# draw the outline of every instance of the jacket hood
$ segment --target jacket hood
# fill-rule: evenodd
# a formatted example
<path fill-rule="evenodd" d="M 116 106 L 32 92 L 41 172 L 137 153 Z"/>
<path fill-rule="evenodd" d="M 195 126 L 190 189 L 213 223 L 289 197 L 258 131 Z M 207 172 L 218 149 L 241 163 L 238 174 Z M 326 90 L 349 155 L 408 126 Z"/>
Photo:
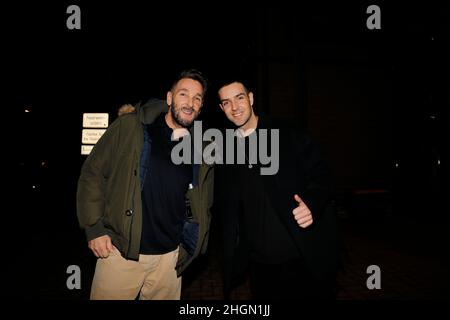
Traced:
<path fill-rule="evenodd" d="M 151 99 L 143 104 L 140 102 L 135 105 L 136 113 L 138 118 L 141 123 L 146 124 L 152 123 L 161 113 L 165 113 L 169 110 L 169 106 L 167 104 L 165 100 L 155 99 Z"/>

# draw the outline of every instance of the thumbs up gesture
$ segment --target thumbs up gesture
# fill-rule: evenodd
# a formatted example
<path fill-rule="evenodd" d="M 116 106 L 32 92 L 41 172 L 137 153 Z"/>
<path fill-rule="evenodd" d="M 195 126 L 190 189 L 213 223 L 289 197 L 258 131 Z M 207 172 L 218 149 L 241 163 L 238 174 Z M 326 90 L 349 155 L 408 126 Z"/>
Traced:
<path fill-rule="evenodd" d="M 299 195 L 295 194 L 294 197 L 295 201 L 299 204 L 298 205 L 293 211 L 293 214 L 295 219 L 300 227 L 305 228 L 309 226 L 313 223 L 313 218 L 311 212 Z"/>

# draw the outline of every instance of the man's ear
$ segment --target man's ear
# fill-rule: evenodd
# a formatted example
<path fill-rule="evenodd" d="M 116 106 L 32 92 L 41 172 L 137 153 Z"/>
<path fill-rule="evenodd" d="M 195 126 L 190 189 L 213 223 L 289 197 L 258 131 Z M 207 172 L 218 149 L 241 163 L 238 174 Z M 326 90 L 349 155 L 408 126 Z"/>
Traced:
<path fill-rule="evenodd" d="M 170 91 L 167 92 L 166 101 L 169 107 L 169 109 L 172 104 L 172 98 L 173 100 L 172 92 Z"/>
<path fill-rule="evenodd" d="M 249 96 L 250 105 L 253 106 L 254 101 L 254 97 L 252 92 L 249 92 L 248 96 Z"/>
<path fill-rule="evenodd" d="M 220 102 L 219 105 L 222 111 L 224 111 L 224 110 L 223 106 Z"/>

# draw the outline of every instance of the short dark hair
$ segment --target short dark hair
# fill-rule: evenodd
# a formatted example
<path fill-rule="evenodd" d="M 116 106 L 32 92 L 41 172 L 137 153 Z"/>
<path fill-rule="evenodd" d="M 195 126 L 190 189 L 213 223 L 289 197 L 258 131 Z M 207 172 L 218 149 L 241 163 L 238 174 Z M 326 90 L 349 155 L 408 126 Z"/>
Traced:
<path fill-rule="evenodd" d="M 244 70 L 236 70 L 236 68 L 230 68 L 227 70 L 223 70 L 219 76 L 215 84 L 217 94 L 220 89 L 233 83 L 238 83 L 242 84 L 247 93 L 251 91 L 253 86 L 253 82 L 251 78 L 254 75 L 250 71 Z"/>
<path fill-rule="evenodd" d="M 195 69 L 186 69 L 188 70 L 183 70 L 175 79 L 172 85 L 171 89 L 173 89 L 181 79 L 191 79 L 197 81 L 202 85 L 203 89 L 204 96 L 206 92 L 208 87 L 208 81 L 206 77 L 199 71 Z"/>
<path fill-rule="evenodd" d="M 230 79 L 229 81 L 225 81 L 220 84 L 218 88 L 218 91 L 224 87 L 230 85 L 234 83 L 241 83 L 244 88 L 247 94 L 251 91 L 247 86 L 245 81 L 241 79 L 237 78 L 235 79 Z"/>
<path fill-rule="evenodd" d="M 248 92 L 252 91 L 255 86 L 256 81 L 255 77 L 258 73 L 253 64 L 247 64 L 235 62 L 236 63 L 230 63 L 223 65 L 217 73 L 217 79 L 214 85 L 217 92 L 224 87 L 236 82 L 242 84 L 247 91 Z"/>

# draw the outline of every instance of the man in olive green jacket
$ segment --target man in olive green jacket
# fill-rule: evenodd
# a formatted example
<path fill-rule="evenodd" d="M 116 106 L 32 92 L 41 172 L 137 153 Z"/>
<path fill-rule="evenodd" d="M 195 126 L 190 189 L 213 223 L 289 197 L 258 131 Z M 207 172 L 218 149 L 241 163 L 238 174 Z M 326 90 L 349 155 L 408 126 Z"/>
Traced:
<path fill-rule="evenodd" d="M 140 299 L 179 299 L 181 287 L 180 275 L 197 255 L 206 251 L 210 221 L 210 210 L 213 198 L 213 168 L 205 164 L 197 165 L 191 164 L 198 167 L 192 173 L 198 176 L 192 179 L 199 181 L 186 191 L 186 198 L 190 203 L 192 215 L 186 222 L 195 225 L 194 249 L 188 250 L 181 244 L 169 259 L 168 267 L 173 274 L 166 278 L 158 276 L 161 271 L 156 270 L 156 281 L 150 269 L 146 269 L 146 264 L 162 265 L 162 259 L 159 255 L 147 256 L 140 254 L 141 238 L 143 223 L 143 210 L 141 194 L 142 188 L 141 173 L 142 167 L 140 162 L 144 147 L 144 125 L 151 123 L 163 112 L 169 110 L 165 118 L 168 125 L 173 124 L 187 127 L 191 125 L 202 107 L 206 83 L 198 71 L 188 70 L 180 74 L 167 96 L 167 104 L 162 104 L 158 101 L 151 102 L 144 106 L 136 105 L 136 112 L 118 117 L 97 143 L 83 165 L 78 185 L 77 200 L 77 212 L 80 226 L 85 229 L 90 248 L 98 258 L 90 299 L 133 299 L 139 294 Z M 143 263 L 144 267 L 135 272 L 130 277 L 116 270 L 118 265 L 127 270 Z M 183 228 L 183 232 L 193 229 Z M 145 259 L 161 259 L 154 261 Z"/>

